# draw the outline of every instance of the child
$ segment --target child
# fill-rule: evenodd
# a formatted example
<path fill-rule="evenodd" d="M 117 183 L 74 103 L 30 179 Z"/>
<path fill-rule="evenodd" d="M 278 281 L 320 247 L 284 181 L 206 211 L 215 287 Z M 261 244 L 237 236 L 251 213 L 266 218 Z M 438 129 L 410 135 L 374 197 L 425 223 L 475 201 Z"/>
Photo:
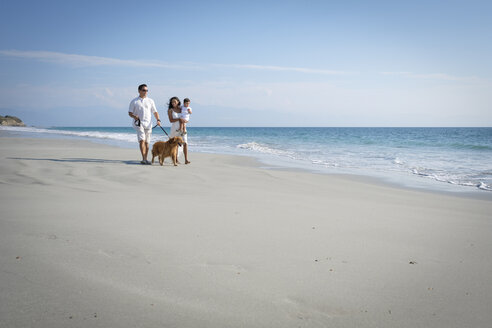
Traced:
<path fill-rule="evenodd" d="M 176 130 L 182 134 L 180 135 L 186 135 L 187 133 L 186 124 L 187 124 L 189 120 L 190 114 L 192 114 L 192 109 L 193 108 L 189 107 L 190 103 L 190 99 L 189 98 L 185 98 L 183 102 L 184 106 L 181 107 L 180 120 L 180 125 L 178 130 Z"/>

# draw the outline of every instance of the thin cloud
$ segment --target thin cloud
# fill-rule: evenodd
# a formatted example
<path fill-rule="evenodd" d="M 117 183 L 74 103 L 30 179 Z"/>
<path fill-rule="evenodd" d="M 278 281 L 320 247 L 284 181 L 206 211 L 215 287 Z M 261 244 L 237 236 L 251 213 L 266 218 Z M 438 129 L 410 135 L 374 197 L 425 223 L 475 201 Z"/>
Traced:
<path fill-rule="evenodd" d="M 402 76 L 407 78 L 422 79 L 432 79 L 452 81 L 469 82 L 473 82 L 473 81 L 477 82 L 481 80 L 480 78 L 473 76 L 467 77 L 463 77 L 455 76 L 443 73 L 416 74 L 416 73 L 401 71 L 403 72 L 382 72 L 379 74 L 385 75 Z"/>
<path fill-rule="evenodd" d="M 115 66 L 138 67 L 148 67 L 174 69 L 185 69 L 200 70 L 220 67 L 225 68 L 230 68 L 252 70 L 281 71 L 286 71 L 310 74 L 339 75 L 354 74 L 349 72 L 330 70 L 306 68 L 262 65 L 220 64 L 204 64 L 192 63 L 178 64 L 166 63 L 161 61 L 141 60 L 129 60 L 107 57 L 93 56 L 45 51 L 31 51 L 9 50 L 0 50 L 0 55 L 11 57 L 36 60 L 44 62 L 54 63 L 75 66 Z"/>
<path fill-rule="evenodd" d="M 45 51 L 30 51 L 8 50 L 0 50 L 0 54 L 6 56 L 27 59 L 32 59 L 46 62 L 62 64 L 74 66 L 116 66 L 139 67 L 148 67 L 171 68 L 175 69 L 178 68 L 187 68 L 187 66 L 181 65 L 169 64 L 161 62 L 138 60 L 126 60 L 108 57 L 92 56 Z"/>
<path fill-rule="evenodd" d="M 214 66 L 221 67 L 225 67 L 243 69 L 265 70 L 270 71 L 286 71 L 303 73 L 314 74 L 339 75 L 355 74 L 352 72 L 338 71 L 334 70 L 312 69 L 308 68 L 288 67 L 279 66 L 257 65 L 232 65 L 214 64 Z"/>

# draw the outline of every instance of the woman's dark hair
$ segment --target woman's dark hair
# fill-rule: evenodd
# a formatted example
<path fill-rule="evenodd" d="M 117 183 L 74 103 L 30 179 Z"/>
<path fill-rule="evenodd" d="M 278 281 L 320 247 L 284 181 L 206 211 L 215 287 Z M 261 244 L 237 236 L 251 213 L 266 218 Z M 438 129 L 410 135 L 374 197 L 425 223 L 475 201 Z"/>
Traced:
<path fill-rule="evenodd" d="M 168 109 L 172 109 L 173 108 L 172 106 L 172 102 L 175 98 L 177 100 L 178 104 L 177 106 L 179 107 L 181 104 L 181 103 L 178 97 L 175 96 L 175 97 L 170 98 L 168 105 Z"/>
<path fill-rule="evenodd" d="M 138 91 L 140 91 L 144 88 L 142 87 L 147 87 L 147 85 L 145 84 L 141 84 L 140 86 L 139 84 Z"/>

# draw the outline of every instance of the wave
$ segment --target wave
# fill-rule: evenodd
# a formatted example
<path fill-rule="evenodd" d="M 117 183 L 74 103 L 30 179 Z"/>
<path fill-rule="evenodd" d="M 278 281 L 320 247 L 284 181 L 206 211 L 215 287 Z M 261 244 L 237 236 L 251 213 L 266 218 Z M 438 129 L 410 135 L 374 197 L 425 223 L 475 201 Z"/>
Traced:
<path fill-rule="evenodd" d="M 290 158 L 297 158 L 294 152 L 278 149 L 272 148 L 267 145 L 261 144 L 254 142 L 248 142 L 250 143 L 241 144 L 237 145 L 236 148 L 254 151 L 256 152 L 275 155 L 286 156 Z"/>
<path fill-rule="evenodd" d="M 341 169 L 362 169 L 369 168 L 377 171 L 379 170 L 387 172 L 389 171 L 408 172 L 421 177 L 432 179 L 439 182 L 462 186 L 475 187 L 481 190 L 492 191 L 492 184 L 489 183 L 490 179 L 485 172 L 476 175 L 465 173 L 452 172 L 445 169 L 432 169 L 421 167 L 410 167 L 407 162 L 398 157 L 382 155 L 373 155 L 363 158 L 357 156 L 348 158 L 337 156 L 332 156 L 325 154 L 327 158 L 309 158 L 309 155 L 302 156 L 302 154 L 277 148 L 274 148 L 269 145 L 256 142 L 250 142 L 237 145 L 236 148 L 250 151 L 258 153 L 290 158 L 299 161 L 308 160 L 311 165 L 318 167 Z M 385 166 L 385 163 L 381 166 L 371 161 L 367 161 L 368 158 L 375 159 L 381 159 L 392 164 L 396 168 Z"/>
<path fill-rule="evenodd" d="M 320 165 L 325 167 L 329 167 L 336 168 L 340 167 L 340 164 L 335 162 L 324 160 L 315 159 L 311 160 L 311 163 L 315 165 Z"/>
<path fill-rule="evenodd" d="M 402 165 L 404 164 L 404 160 L 403 162 L 400 158 L 397 157 L 393 159 L 393 163 L 398 165 Z"/>
<path fill-rule="evenodd" d="M 480 180 L 484 178 L 483 176 L 479 177 L 477 176 L 473 177 L 464 175 L 460 176 L 451 174 L 443 171 L 437 172 L 433 170 L 424 168 L 412 168 L 411 171 L 414 174 L 425 178 L 429 178 L 434 180 L 440 182 L 469 187 L 475 187 L 482 190 L 488 191 L 492 191 L 492 185 Z"/>
<path fill-rule="evenodd" d="M 480 150 L 492 150 L 492 147 L 484 145 L 466 144 L 459 143 L 455 143 L 450 145 L 452 146 L 450 147 L 457 149 Z"/>
<path fill-rule="evenodd" d="M 31 127 L 2 127 L 1 129 L 9 131 L 19 132 L 34 133 L 42 134 L 63 135 L 67 136 L 80 137 L 102 139 L 106 139 L 118 141 L 129 142 L 135 142 L 136 139 L 135 134 L 130 133 L 116 132 L 92 131 L 74 131 L 54 129 L 41 128 Z"/>
<path fill-rule="evenodd" d="M 480 183 L 476 185 L 476 187 L 482 190 L 491 191 L 492 191 L 492 186 L 490 185 L 488 185 L 482 182 L 480 182 Z"/>

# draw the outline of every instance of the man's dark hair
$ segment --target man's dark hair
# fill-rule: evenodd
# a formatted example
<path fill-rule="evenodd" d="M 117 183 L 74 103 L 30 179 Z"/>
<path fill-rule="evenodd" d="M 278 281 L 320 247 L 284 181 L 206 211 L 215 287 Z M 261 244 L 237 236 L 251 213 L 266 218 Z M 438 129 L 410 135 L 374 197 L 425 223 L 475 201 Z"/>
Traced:
<path fill-rule="evenodd" d="M 139 84 L 138 91 L 140 91 L 145 87 L 147 87 L 147 85 L 145 84 L 141 84 L 140 86 Z"/>
<path fill-rule="evenodd" d="M 190 99 L 189 98 L 185 98 L 183 101 L 183 103 L 191 102 L 190 101 Z"/>

